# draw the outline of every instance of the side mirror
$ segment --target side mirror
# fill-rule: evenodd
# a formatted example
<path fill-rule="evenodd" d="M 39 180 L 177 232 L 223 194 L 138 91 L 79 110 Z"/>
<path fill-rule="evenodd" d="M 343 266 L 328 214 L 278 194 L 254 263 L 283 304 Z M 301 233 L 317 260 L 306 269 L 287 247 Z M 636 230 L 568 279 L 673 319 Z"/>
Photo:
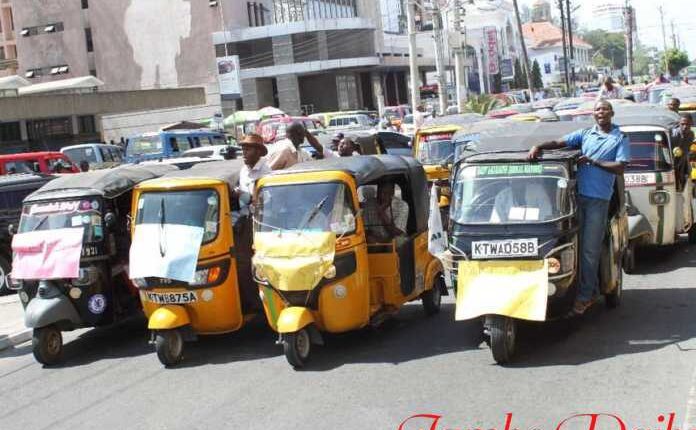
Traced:
<path fill-rule="evenodd" d="M 11 237 L 13 236 L 17 233 L 17 229 L 15 225 L 13 224 L 9 224 L 7 228 L 8 229 L 8 233 Z"/>
<path fill-rule="evenodd" d="M 112 212 L 107 212 L 104 217 L 104 222 L 107 228 L 112 229 L 116 224 L 116 215 Z"/>
<path fill-rule="evenodd" d="M 682 149 L 679 147 L 677 147 L 673 149 L 673 156 L 676 158 L 680 158 L 684 155 Z"/>

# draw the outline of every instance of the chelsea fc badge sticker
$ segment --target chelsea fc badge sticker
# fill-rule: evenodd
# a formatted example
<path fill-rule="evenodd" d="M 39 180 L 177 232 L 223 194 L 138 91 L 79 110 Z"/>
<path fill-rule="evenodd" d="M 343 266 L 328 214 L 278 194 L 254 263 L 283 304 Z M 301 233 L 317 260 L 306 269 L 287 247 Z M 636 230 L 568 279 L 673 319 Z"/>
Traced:
<path fill-rule="evenodd" d="M 101 314 L 104 312 L 106 305 L 106 301 L 104 295 L 100 294 L 96 294 L 91 296 L 88 302 L 88 310 L 94 314 Z"/>

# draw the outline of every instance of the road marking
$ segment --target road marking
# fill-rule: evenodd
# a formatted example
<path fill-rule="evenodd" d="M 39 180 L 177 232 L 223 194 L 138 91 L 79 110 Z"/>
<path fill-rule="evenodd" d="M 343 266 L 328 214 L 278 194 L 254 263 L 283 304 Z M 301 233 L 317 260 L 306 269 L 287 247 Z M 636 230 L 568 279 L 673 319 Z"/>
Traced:
<path fill-rule="evenodd" d="M 681 429 L 685 430 L 696 429 L 696 369 L 695 369 L 691 379 L 691 385 L 687 401 L 684 422 Z"/>

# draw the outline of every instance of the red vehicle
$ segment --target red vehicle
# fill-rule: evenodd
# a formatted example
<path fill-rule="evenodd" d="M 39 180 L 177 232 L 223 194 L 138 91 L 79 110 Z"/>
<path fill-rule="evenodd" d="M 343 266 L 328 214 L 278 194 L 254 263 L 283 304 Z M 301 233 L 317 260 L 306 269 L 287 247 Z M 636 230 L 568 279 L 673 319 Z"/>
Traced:
<path fill-rule="evenodd" d="M 29 153 L 25 153 L 4 155 L 0 155 L 0 175 L 19 173 L 42 173 L 46 174 L 55 173 L 80 173 L 79 168 L 71 162 L 65 155 L 60 152 L 33 152 Z"/>
<path fill-rule="evenodd" d="M 388 106 L 384 108 L 384 112 L 383 116 L 390 122 L 390 124 L 398 129 L 400 129 L 402 122 L 406 115 L 412 114 L 411 108 L 407 105 L 402 105 L 398 106 Z"/>
<path fill-rule="evenodd" d="M 316 134 L 323 130 L 323 127 L 319 121 L 308 117 L 295 117 L 285 116 L 283 117 L 272 118 L 262 121 L 257 127 L 257 133 L 261 135 L 266 143 L 271 143 L 285 138 L 285 130 L 292 122 L 299 122 L 303 124 L 305 128 L 314 134 Z"/>

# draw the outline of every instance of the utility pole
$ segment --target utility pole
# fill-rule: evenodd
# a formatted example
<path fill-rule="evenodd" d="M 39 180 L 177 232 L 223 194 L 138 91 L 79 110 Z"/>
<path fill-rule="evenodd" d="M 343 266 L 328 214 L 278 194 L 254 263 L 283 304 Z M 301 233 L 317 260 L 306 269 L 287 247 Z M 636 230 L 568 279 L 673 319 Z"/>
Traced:
<path fill-rule="evenodd" d="M 559 7 L 561 16 L 562 38 L 563 54 L 563 61 L 565 68 L 565 80 L 566 94 L 568 94 L 570 89 L 568 59 L 568 55 L 566 33 L 566 27 L 565 14 L 564 9 L 563 0 L 558 0 Z"/>
<path fill-rule="evenodd" d="M 436 57 L 436 67 L 438 79 L 439 95 L 440 115 L 444 114 L 447 108 L 447 91 L 446 74 L 444 62 L 444 49 L 442 25 L 442 16 L 438 1 L 433 1 L 433 35 L 435 43 Z"/>
<path fill-rule="evenodd" d="M 666 53 L 667 49 L 667 42 L 666 29 L 664 19 L 664 12 L 663 7 L 661 4 L 658 8 L 660 14 L 663 42 L 663 53 Z M 664 60 L 664 61 L 662 65 L 661 66 L 665 68 L 664 69 L 665 73 L 668 72 L 666 55 L 665 57 L 663 54 Z"/>
<path fill-rule="evenodd" d="M 676 35 L 675 30 L 674 20 L 672 20 L 671 23 L 672 40 L 673 48 L 676 49 L 678 48 L 677 43 Z"/>
<path fill-rule="evenodd" d="M 460 0 L 454 0 L 453 4 L 454 12 L 453 10 L 454 28 L 457 35 L 457 43 L 460 45 L 454 50 L 455 56 L 455 70 L 456 92 L 458 112 L 463 114 L 467 97 L 464 68 L 464 49 L 461 44 L 461 19 Z"/>
<path fill-rule="evenodd" d="M 570 4 L 570 0 L 566 0 L 566 15 L 567 21 L 570 56 L 571 75 L 570 84 L 572 88 L 572 95 L 574 92 L 575 84 L 576 80 L 574 58 L 575 60 L 574 46 L 572 25 L 571 10 Z"/>
<path fill-rule="evenodd" d="M 633 9 L 630 3 L 630 0 L 626 0 L 626 5 L 624 11 L 626 36 L 625 36 L 627 68 L 627 76 L 629 83 L 633 81 L 633 39 L 634 27 L 633 29 L 634 18 Z"/>
<path fill-rule="evenodd" d="M 522 66 L 527 78 L 527 84 L 529 92 L 530 100 L 534 100 L 534 93 L 533 82 L 531 74 L 530 65 L 526 45 L 524 38 L 521 20 L 518 5 L 517 0 L 513 0 L 513 2 L 516 19 L 522 52 L 523 58 L 523 62 Z"/>
<path fill-rule="evenodd" d="M 414 111 L 420 104 L 419 70 L 417 62 L 418 58 L 417 51 L 415 21 L 415 6 L 413 0 L 406 0 L 406 14 L 409 48 L 409 59 L 410 71 L 409 69 L 411 92 L 411 107 Z"/>

